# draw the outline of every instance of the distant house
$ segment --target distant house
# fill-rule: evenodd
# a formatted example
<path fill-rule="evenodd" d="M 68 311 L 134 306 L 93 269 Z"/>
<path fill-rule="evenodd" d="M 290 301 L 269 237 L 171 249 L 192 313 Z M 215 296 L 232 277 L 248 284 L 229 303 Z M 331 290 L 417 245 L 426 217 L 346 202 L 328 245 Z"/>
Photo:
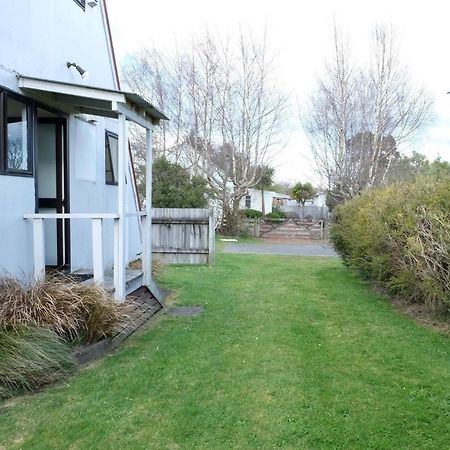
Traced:
<path fill-rule="evenodd" d="M 150 214 L 151 201 L 147 202 L 146 211 L 140 212 L 128 146 L 128 122 L 134 122 L 147 129 L 147 176 L 151 174 L 151 141 L 153 127 L 166 117 L 138 95 L 120 90 L 105 2 L 80 0 L 49 1 L 23 0 L 2 3 L 3 22 L 0 31 L 0 193 L 0 271 L 16 276 L 33 276 L 38 279 L 44 276 L 47 267 L 57 267 L 69 272 L 80 270 L 91 272 L 96 282 L 104 283 L 107 270 L 111 271 L 116 299 L 122 302 L 130 287 L 126 282 L 126 265 L 143 252 L 143 270 L 133 284 L 149 286 L 151 282 L 149 240 L 151 223 L 145 218 Z M 150 182 L 146 197 L 151 198 Z"/>
<path fill-rule="evenodd" d="M 262 212 L 263 201 L 262 194 L 261 190 L 252 188 L 247 190 L 247 194 L 241 199 L 240 204 L 240 209 L 254 209 Z M 274 208 L 278 208 L 287 204 L 290 198 L 289 195 L 284 194 L 265 190 L 264 193 L 264 205 L 265 213 L 272 212 Z"/>
<path fill-rule="evenodd" d="M 310 205 L 323 207 L 326 206 L 326 202 L 327 194 L 326 192 L 319 192 L 311 199 L 306 201 L 305 204 L 306 205 Z"/>

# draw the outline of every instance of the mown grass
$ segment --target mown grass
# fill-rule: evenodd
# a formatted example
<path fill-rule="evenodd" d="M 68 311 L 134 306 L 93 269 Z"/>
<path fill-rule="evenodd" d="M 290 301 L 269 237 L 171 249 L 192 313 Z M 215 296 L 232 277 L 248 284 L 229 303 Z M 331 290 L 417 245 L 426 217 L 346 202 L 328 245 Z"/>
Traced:
<path fill-rule="evenodd" d="M 165 317 L 155 325 L 133 337 L 116 353 L 83 370 L 63 385 L 55 386 L 39 394 L 21 398 L 13 404 L 5 404 L 0 415 L 0 448 L 45 449 L 179 449 L 189 448 L 396 449 L 450 449 L 450 349 L 448 337 L 422 327 L 396 312 L 389 303 L 372 293 L 364 283 L 333 258 L 305 258 L 218 254 L 216 267 L 172 267 L 165 270 L 161 281 L 165 286 L 178 291 L 177 304 L 205 306 L 204 313 L 194 318 Z"/>

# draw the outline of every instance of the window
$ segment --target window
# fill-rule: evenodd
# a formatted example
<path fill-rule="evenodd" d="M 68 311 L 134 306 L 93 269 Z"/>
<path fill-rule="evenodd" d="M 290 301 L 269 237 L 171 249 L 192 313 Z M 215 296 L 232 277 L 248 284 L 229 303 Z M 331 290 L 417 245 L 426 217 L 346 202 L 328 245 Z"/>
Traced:
<path fill-rule="evenodd" d="M 252 208 L 251 207 L 251 197 L 250 195 L 246 195 L 245 198 L 245 207 L 248 209 Z"/>
<path fill-rule="evenodd" d="M 1 172 L 6 173 L 32 175 L 32 146 L 31 131 L 30 108 L 28 104 L 15 96 L 0 91 L 0 136 Z"/>
<path fill-rule="evenodd" d="M 74 0 L 84 11 L 85 9 L 86 0 Z"/>
<path fill-rule="evenodd" d="M 110 184 L 117 185 L 118 155 L 118 136 L 106 130 L 105 137 L 105 178 L 106 184 Z"/>

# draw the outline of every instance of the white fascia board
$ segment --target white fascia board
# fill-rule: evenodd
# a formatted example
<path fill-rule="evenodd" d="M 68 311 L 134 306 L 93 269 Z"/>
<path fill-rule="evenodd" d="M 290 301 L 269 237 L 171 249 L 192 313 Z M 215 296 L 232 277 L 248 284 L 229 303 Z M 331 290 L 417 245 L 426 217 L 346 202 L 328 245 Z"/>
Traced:
<path fill-rule="evenodd" d="M 132 121 L 145 128 L 145 129 L 152 130 L 153 128 L 153 123 L 140 114 L 128 108 L 125 104 L 121 103 L 112 104 L 113 109 L 119 113 L 124 115 L 127 119 Z"/>
<path fill-rule="evenodd" d="M 67 83 L 61 83 L 56 81 L 39 79 L 34 78 L 20 77 L 18 83 L 19 88 L 32 90 L 49 92 L 53 93 L 70 95 L 113 102 L 124 103 L 126 102 L 126 98 L 124 94 L 120 92 L 110 90 Z"/>

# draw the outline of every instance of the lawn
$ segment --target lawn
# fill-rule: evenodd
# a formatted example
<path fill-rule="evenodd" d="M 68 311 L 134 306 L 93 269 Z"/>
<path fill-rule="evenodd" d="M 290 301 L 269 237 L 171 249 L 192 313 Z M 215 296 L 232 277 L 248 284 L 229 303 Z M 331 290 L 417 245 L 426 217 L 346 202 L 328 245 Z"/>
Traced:
<path fill-rule="evenodd" d="M 161 316 L 157 323 L 133 336 L 114 354 L 82 370 L 65 383 L 5 404 L 0 413 L 0 448 L 11 449 L 225 449 L 231 448 L 352 449 L 450 449 L 450 343 L 448 337 L 422 327 L 399 313 L 386 301 L 370 292 L 369 287 L 334 258 L 305 258 L 218 254 L 216 267 L 170 267 L 162 274 L 161 284 L 178 292 L 176 303 L 182 305 L 204 305 L 204 313 L 193 318 Z"/>

